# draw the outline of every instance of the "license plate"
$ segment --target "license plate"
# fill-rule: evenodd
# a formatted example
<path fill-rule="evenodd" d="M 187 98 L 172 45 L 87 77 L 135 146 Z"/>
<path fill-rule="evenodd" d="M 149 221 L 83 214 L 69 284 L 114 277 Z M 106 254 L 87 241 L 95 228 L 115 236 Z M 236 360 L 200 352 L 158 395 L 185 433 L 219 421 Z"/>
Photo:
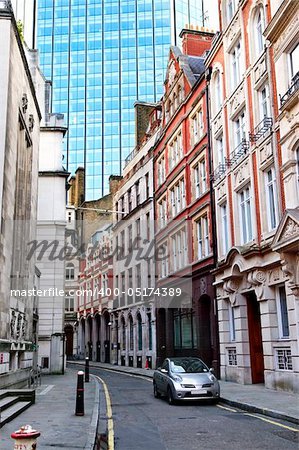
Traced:
<path fill-rule="evenodd" d="M 199 390 L 197 390 L 191 391 L 191 394 L 194 395 L 198 395 L 207 394 L 207 390 L 203 389 Z"/>

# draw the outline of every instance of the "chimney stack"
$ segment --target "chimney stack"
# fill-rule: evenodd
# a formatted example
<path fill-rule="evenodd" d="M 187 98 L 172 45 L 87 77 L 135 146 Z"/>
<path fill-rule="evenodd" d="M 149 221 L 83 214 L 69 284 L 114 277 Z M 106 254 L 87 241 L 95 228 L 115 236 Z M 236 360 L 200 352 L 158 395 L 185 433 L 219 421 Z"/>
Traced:
<path fill-rule="evenodd" d="M 203 56 L 206 51 L 210 49 L 212 40 L 214 36 L 214 30 L 208 30 L 207 28 L 190 25 L 189 24 L 189 28 L 185 28 L 181 31 L 180 36 L 182 39 L 182 46 L 183 54 L 191 56 Z"/>

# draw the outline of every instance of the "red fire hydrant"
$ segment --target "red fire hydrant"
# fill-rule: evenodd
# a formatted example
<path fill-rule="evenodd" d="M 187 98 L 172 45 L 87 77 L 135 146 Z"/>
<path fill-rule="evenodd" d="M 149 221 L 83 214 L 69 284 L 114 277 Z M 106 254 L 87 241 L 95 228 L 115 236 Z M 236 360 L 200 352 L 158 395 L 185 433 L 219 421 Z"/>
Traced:
<path fill-rule="evenodd" d="M 11 438 L 15 440 L 14 449 L 15 450 L 33 450 L 37 448 L 37 444 L 36 439 L 40 436 L 40 432 L 37 432 L 39 431 L 33 429 L 30 425 L 27 425 L 23 426 L 18 430 L 11 434 Z"/>

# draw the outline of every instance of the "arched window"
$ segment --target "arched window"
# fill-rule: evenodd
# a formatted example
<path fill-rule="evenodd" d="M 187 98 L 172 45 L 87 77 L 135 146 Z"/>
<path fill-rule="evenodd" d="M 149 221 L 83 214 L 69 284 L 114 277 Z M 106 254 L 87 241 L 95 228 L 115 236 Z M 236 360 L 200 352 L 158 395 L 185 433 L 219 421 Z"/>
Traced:
<path fill-rule="evenodd" d="M 174 93 L 173 101 L 174 105 L 174 111 L 176 111 L 178 107 L 178 99 L 176 93 Z"/>
<path fill-rule="evenodd" d="M 260 5 L 255 13 L 254 20 L 254 30 L 253 30 L 255 38 L 255 56 L 257 57 L 261 54 L 264 49 L 264 38 L 263 34 L 265 27 L 264 13 L 263 9 Z"/>
<path fill-rule="evenodd" d="M 222 104 L 222 98 L 221 79 L 221 75 L 219 70 L 217 70 L 214 76 L 214 85 L 215 99 L 214 103 L 215 109 L 214 113 L 216 114 L 219 110 Z"/>
<path fill-rule="evenodd" d="M 65 279 L 68 280 L 74 280 L 75 271 L 74 269 L 74 265 L 72 263 L 68 263 L 66 266 Z"/>
<path fill-rule="evenodd" d="M 138 331 L 138 350 L 142 350 L 143 343 L 142 340 L 142 319 L 140 314 L 139 313 L 137 317 Z"/>
<path fill-rule="evenodd" d="M 134 339 L 133 324 L 133 320 L 132 316 L 129 316 L 129 347 L 130 351 L 133 351 L 134 349 Z"/>
<path fill-rule="evenodd" d="M 183 88 L 180 86 L 179 85 L 178 92 L 178 97 L 179 103 L 182 103 L 183 101 Z"/>

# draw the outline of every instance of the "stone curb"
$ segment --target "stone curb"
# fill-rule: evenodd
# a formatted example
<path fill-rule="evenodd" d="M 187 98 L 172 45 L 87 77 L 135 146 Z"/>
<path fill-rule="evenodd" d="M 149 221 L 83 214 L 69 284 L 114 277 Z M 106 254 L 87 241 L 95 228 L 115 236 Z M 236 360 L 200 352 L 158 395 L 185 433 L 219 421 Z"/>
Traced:
<path fill-rule="evenodd" d="M 229 405 L 249 412 L 261 414 L 270 417 L 278 419 L 287 421 L 299 425 L 299 419 L 288 415 L 278 411 L 267 409 L 269 408 L 262 408 L 246 403 L 229 399 L 224 397 L 220 397 L 220 400 L 224 403 Z M 106 369 L 111 371 L 115 371 L 115 372 L 128 374 L 137 375 L 145 377 L 152 378 L 152 376 L 149 372 L 144 374 L 137 371 L 137 370 L 133 372 L 122 369 L 120 365 L 116 367 L 112 365 L 111 367 L 107 367 L 99 363 L 95 364 L 90 363 L 90 367 Z M 84 365 L 84 362 L 73 362 L 68 361 L 68 363 L 73 364 L 77 364 Z"/>
<path fill-rule="evenodd" d="M 95 382 L 95 394 L 94 405 L 92 415 L 91 422 L 89 426 L 88 433 L 87 442 L 84 448 L 84 450 L 93 450 L 97 437 L 97 433 L 99 418 L 99 382 L 92 374 L 91 376 Z"/>
<path fill-rule="evenodd" d="M 299 419 L 295 417 L 290 416 L 278 411 L 267 409 L 269 408 L 262 408 L 242 402 L 228 399 L 223 397 L 220 397 L 220 401 L 233 407 L 235 407 L 244 410 L 248 412 L 260 414 L 270 417 L 290 422 L 299 425 Z"/>

